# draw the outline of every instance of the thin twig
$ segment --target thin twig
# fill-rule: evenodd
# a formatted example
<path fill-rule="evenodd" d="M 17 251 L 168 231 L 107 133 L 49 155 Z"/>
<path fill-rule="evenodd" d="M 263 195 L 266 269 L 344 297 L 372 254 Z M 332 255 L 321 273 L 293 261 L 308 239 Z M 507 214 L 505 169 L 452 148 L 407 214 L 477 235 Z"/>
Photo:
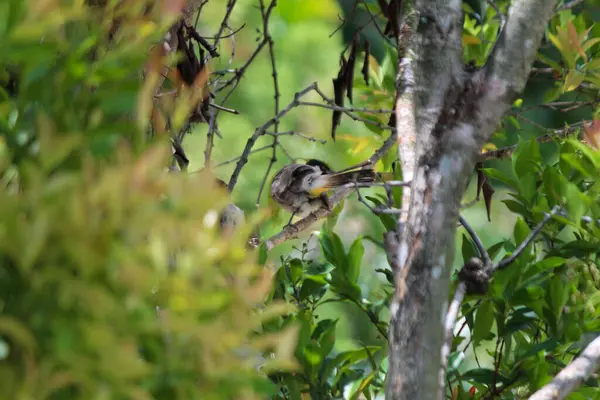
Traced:
<path fill-rule="evenodd" d="M 274 92 L 274 115 L 278 115 L 280 108 L 280 95 L 274 49 L 274 43 L 269 31 L 269 18 L 271 10 L 276 4 L 276 0 L 272 0 L 267 10 L 265 9 L 264 0 L 259 0 L 260 8 L 263 20 L 263 33 L 264 39 L 268 43 L 268 47 L 272 73 Z M 258 207 L 260 203 L 260 199 L 268 178 L 273 166 L 277 160 L 277 149 L 279 142 L 279 137 L 278 133 L 279 129 L 279 120 L 276 120 L 273 125 L 274 133 L 273 131 L 272 154 L 270 160 L 259 189 L 256 200 L 256 206 Z"/>
<path fill-rule="evenodd" d="M 574 1 L 567 2 L 556 8 L 558 9 L 555 10 L 560 11 L 570 9 L 584 2 L 584 0 L 572 0 Z"/>
<path fill-rule="evenodd" d="M 530 233 L 525 239 L 510 256 L 500 261 L 497 265 L 492 268 L 491 272 L 493 273 L 494 271 L 503 269 L 515 261 L 539 233 L 548 222 L 549 222 L 553 215 L 557 214 L 560 210 L 560 206 L 555 206 L 549 213 L 545 215 L 543 219 Z"/>
<path fill-rule="evenodd" d="M 322 144 L 326 144 L 327 142 L 326 140 L 320 139 L 315 138 L 292 130 L 293 131 L 273 132 L 265 132 L 265 135 L 274 136 L 272 137 L 289 136 L 297 136 L 312 142 L 318 142 Z M 277 145 L 279 144 L 277 141 Z"/>
<path fill-rule="evenodd" d="M 226 12 L 222 20 L 222 22 L 217 33 L 214 37 L 213 47 L 217 47 L 221 39 L 224 38 L 223 32 L 228 26 L 230 16 L 236 4 L 237 0 L 228 0 L 226 8 Z"/>
<path fill-rule="evenodd" d="M 376 114 L 380 113 L 383 114 L 390 114 L 394 112 L 394 110 L 375 109 L 363 108 L 341 107 L 334 105 L 328 105 L 319 103 L 311 102 L 300 102 L 300 105 L 307 106 L 312 106 L 317 107 L 324 108 L 336 111 L 357 112 Z"/>
<path fill-rule="evenodd" d="M 256 129 L 252 135 L 248 140 L 229 182 L 229 190 L 232 191 L 236 184 L 240 173 L 243 167 L 248 162 L 248 155 L 255 143 L 267 130 L 298 105 L 299 99 L 317 88 L 317 83 L 313 82 L 304 89 L 296 93 L 293 100 L 284 108 L 266 123 Z"/>
<path fill-rule="evenodd" d="M 220 163 L 215 166 L 216 167 L 220 167 L 237 161 L 243 156 L 239 156 Z M 255 149 L 249 152 L 249 155 L 252 154 L 272 148 L 272 144 L 270 144 L 257 149 Z"/>
<path fill-rule="evenodd" d="M 240 113 L 237 110 L 225 107 L 222 106 L 214 103 L 210 103 L 209 106 L 215 108 L 219 110 L 224 111 L 229 113 L 238 115 Z"/>
<path fill-rule="evenodd" d="M 391 130 L 395 133 L 395 128 L 381 123 L 364 118 L 357 116 L 350 111 L 346 108 L 340 108 L 339 111 L 341 111 L 352 119 L 356 121 L 360 121 L 377 127 L 382 130 Z M 317 87 L 315 90 L 323 100 L 327 102 L 331 107 L 338 107 L 333 100 L 326 95 Z"/>
<path fill-rule="evenodd" d="M 586 121 L 582 121 L 581 123 L 577 123 L 570 126 L 564 129 L 553 130 L 551 133 L 544 135 L 538 136 L 535 140 L 539 143 L 544 143 L 549 142 L 555 139 L 563 139 L 576 132 Z M 482 162 L 488 160 L 496 159 L 505 158 L 511 157 L 516 149 L 517 145 L 511 145 L 513 146 L 508 146 L 495 150 L 480 154 L 478 162 Z"/>
<path fill-rule="evenodd" d="M 393 208 L 384 207 L 378 206 L 374 207 L 369 204 L 364 198 L 360 192 L 359 187 L 356 185 L 352 186 L 356 189 L 356 191 L 358 198 L 359 202 L 360 202 L 366 206 L 369 210 L 375 214 L 382 214 L 395 215 L 400 214 L 401 210 Z"/>
<path fill-rule="evenodd" d="M 384 182 L 353 182 L 345 184 L 344 187 L 351 188 L 356 187 L 360 188 L 379 187 L 406 187 L 410 186 L 411 182 L 401 181 L 388 181 Z"/>

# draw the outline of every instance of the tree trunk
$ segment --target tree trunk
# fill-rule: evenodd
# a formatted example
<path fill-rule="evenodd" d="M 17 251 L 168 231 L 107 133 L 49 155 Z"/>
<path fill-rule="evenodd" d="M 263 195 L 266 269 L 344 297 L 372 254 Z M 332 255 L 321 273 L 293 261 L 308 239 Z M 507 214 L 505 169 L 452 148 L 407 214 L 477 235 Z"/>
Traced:
<path fill-rule="evenodd" d="M 546 25 L 554 10 L 556 1 L 517 0 L 512 3 L 505 27 L 486 65 L 482 69 L 466 68 L 462 60 L 462 38 L 463 16 L 460 0 L 421 0 L 416 2 L 418 25 L 408 53 L 416 55 L 412 66 L 414 73 L 414 97 L 413 108 L 416 164 L 411 185 L 411 200 L 406 224 L 399 224 L 400 243 L 387 255 L 397 267 L 395 271 L 395 292 L 391 307 L 389 368 L 386 394 L 388 399 L 430 399 L 443 398 L 443 389 L 438 382 L 441 363 L 441 351 L 455 246 L 455 233 L 461 200 L 475 165 L 480 150 L 499 124 L 504 114 L 524 87 Z M 406 121 L 410 113 L 400 113 L 396 104 L 397 127 L 410 126 Z M 398 129 L 399 140 L 410 133 Z M 406 59 L 401 59 L 399 69 L 407 68 Z M 406 154 L 399 154 L 402 159 L 408 158 Z M 406 98 L 400 95 L 399 102 Z"/>

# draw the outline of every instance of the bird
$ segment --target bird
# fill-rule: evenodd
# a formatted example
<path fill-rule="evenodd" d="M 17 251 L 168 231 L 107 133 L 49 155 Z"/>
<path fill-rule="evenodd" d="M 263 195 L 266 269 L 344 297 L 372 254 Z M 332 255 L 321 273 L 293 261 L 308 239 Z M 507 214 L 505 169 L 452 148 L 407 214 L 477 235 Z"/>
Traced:
<path fill-rule="evenodd" d="M 232 202 L 226 205 L 222 210 L 219 216 L 219 226 L 221 234 L 227 237 L 231 235 L 240 227 L 245 223 L 245 215 L 244 211 Z M 225 190 L 228 190 L 228 187 L 226 183 L 220 179 L 215 177 L 216 184 Z"/>
<path fill-rule="evenodd" d="M 312 159 L 303 164 L 292 163 L 284 166 L 275 176 L 271 184 L 271 198 L 284 209 L 292 213 L 288 226 L 295 216 L 302 218 L 323 207 L 327 207 L 329 210 L 333 209 L 333 205 L 326 191 L 351 183 L 367 183 L 374 182 L 379 175 L 371 168 L 356 170 L 347 169 L 336 173 L 323 161 Z"/>

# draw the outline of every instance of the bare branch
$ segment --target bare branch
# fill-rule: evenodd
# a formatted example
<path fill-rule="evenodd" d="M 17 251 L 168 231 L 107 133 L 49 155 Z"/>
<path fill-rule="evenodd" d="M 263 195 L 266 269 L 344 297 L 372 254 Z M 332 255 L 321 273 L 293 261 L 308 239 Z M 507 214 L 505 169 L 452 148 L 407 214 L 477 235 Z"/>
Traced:
<path fill-rule="evenodd" d="M 224 161 L 216 165 L 216 167 L 220 167 L 237 161 L 243 156 L 238 156 L 226 161 Z M 271 149 L 273 145 L 271 144 L 255 149 L 249 152 L 248 155 L 263 151 L 267 149 Z"/>
<path fill-rule="evenodd" d="M 359 112 L 375 114 L 388 113 L 393 113 L 395 110 L 372 109 L 364 108 L 340 107 L 335 105 L 328 105 L 312 102 L 300 102 L 300 105 L 317 107 L 330 109 L 330 110 L 350 112 Z"/>
<path fill-rule="evenodd" d="M 304 134 L 296 131 L 285 131 L 283 132 L 265 132 L 265 135 L 268 135 L 273 137 L 288 136 L 297 136 L 312 142 L 318 142 L 322 144 L 328 143 L 327 142 L 327 141 L 322 139 L 318 139 Z M 271 147 L 275 146 L 280 144 L 279 143 L 275 143 L 271 145 Z"/>
<path fill-rule="evenodd" d="M 551 133 L 537 137 L 536 140 L 539 143 L 544 143 L 549 142 L 556 139 L 563 139 L 577 132 L 585 121 L 583 121 L 580 123 L 574 124 L 569 127 L 564 129 L 554 130 Z M 478 162 L 495 159 L 506 158 L 511 157 L 517 146 L 516 145 L 512 145 L 495 150 L 480 154 L 479 157 Z"/>
<path fill-rule="evenodd" d="M 228 0 L 225 14 L 222 20 L 221 24 L 217 33 L 214 37 L 213 47 L 217 48 L 219 42 L 222 38 L 229 37 L 223 35 L 224 30 L 228 27 L 229 21 L 230 16 L 236 4 L 237 0 Z M 236 32 L 232 32 L 233 35 Z"/>
<path fill-rule="evenodd" d="M 560 11 L 573 8 L 574 7 L 584 2 L 584 0 L 573 0 L 569 2 L 567 2 L 565 3 L 558 7 L 557 7 L 556 11 Z"/>
<path fill-rule="evenodd" d="M 599 368 L 600 364 L 600 335 L 589 344 L 582 353 L 566 367 L 561 371 L 557 375 L 550 383 L 546 385 L 529 397 L 529 400 L 558 400 L 566 398 L 572 392 L 585 380 L 591 376 L 593 372 Z"/>
<path fill-rule="evenodd" d="M 271 10 L 275 7 L 277 0 L 272 0 L 268 8 L 265 9 L 264 0 L 259 0 L 260 8 L 263 20 L 263 35 L 268 44 L 269 54 L 271 66 L 274 90 L 274 114 L 277 115 L 280 110 L 280 103 L 279 105 L 280 96 L 277 69 L 276 65 L 273 40 L 269 32 L 269 18 Z M 273 134 L 272 155 L 260 186 L 256 200 L 257 208 L 260 202 L 260 199 L 268 178 L 273 166 L 277 160 L 277 149 L 279 142 L 279 121 L 276 121 L 273 126 L 274 132 Z"/>
<path fill-rule="evenodd" d="M 299 99 L 306 95 L 310 92 L 316 90 L 317 86 L 316 81 L 294 95 L 294 99 L 283 109 L 266 123 L 254 131 L 253 135 L 249 138 L 245 147 L 228 184 L 229 190 L 232 191 L 236 184 L 240 173 L 243 167 L 248 162 L 248 155 L 255 143 L 265 132 L 268 129 L 280 120 L 284 116 L 295 107 L 298 107 Z"/>
<path fill-rule="evenodd" d="M 498 270 L 504 269 L 518 258 L 521 254 L 533 240 L 541 231 L 545 225 L 549 222 L 553 215 L 557 214 L 560 210 L 560 206 L 555 206 L 549 213 L 545 215 L 543 219 L 530 233 L 525 239 L 510 256 L 500 261 L 497 265 L 493 267 L 491 271 L 492 273 Z"/>
<path fill-rule="evenodd" d="M 234 188 L 242 168 L 248 161 L 247 156 L 258 139 L 262 136 L 268 134 L 267 129 L 276 124 L 282 118 L 294 108 L 302 105 L 300 99 L 309 93 L 314 91 L 326 102 L 330 105 L 336 105 L 333 101 L 320 90 L 316 82 L 313 83 L 294 95 L 294 99 L 284 108 L 266 123 L 262 126 L 256 129 L 252 136 L 248 140 L 246 146 L 230 179 L 229 186 L 230 192 Z M 357 116 L 350 111 L 344 108 L 343 112 L 351 118 L 355 120 L 364 122 L 378 127 L 383 130 L 390 130 L 395 133 L 395 129 L 389 126 Z M 373 165 L 384 155 L 378 151 L 387 151 L 395 142 L 394 138 L 389 137 L 382 148 L 378 149 L 369 160 Z"/>
<path fill-rule="evenodd" d="M 488 93 L 486 97 L 495 104 L 486 104 L 481 107 L 497 105 L 499 101 L 506 106 L 510 104 L 516 95 L 522 91 L 526 83 L 547 23 L 553 14 L 557 0 L 538 2 L 526 0 L 518 0 L 511 3 L 509 10 L 506 25 L 499 38 L 498 43 L 488 61 L 489 70 L 487 76 Z M 498 110 L 503 113 L 504 109 Z"/>

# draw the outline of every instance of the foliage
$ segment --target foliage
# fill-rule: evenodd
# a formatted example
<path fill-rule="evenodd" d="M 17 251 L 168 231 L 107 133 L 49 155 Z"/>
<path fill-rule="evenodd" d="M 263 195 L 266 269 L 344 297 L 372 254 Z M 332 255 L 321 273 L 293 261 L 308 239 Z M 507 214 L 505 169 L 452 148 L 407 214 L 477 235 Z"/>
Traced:
<path fill-rule="evenodd" d="M 472 383 L 481 397 L 491 392 L 496 396 L 509 399 L 521 394 L 537 390 L 574 358 L 573 350 L 579 348 L 600 329 L 598 317 L 600 310 L 600 260 L 598 252 L 600 244 L 600 193 L 599 189 L 600 153 L 573 139 L 567 139 L 558 145 L 554 142 L 546 145 L 552 148 L 543 158 L 537 140 L 520 140 L 512 159 L 512 174 L 507 175 L 497 169 L 491 168 L 485 170 L 492 180 L 502 182 L 510 188 L 510 198 L 503 201 L 508 209 L 518 215 L 512 238 L 490 246 L 489 253 L 497 258 L 503 252 L 510 255 L 544 216 L 555 206 L 565 207 L 566 212 L 555 217 L 530 246 L 507 269 L 496 272 L 488 294 L 482 298 L 465 301 L 462 310 L 475 352 L 487 352 L 493 359 L 493 366 L 460 371 L 459 367 L 469 345 L 462 345 L 465 336 L 457 336 L 453 344 L 449 373 L 450 384 L 455 387 L 453 396 L 466 396 L 465 387 Z M 589 382 L 590 386 L 583 386 L 572 398 L 593 398 L 600 394 L 596 383 Z M 463 258 L 466 262 L 472 255 L 472 245 L 463 243 Z M 488 346 L 494 344 L 493 350 Z"/>
<path fill-rule="evenodd" d="M 301 393 L 308 393 L 312 399 L 355 398 L 362 394 L 370 398 L 382 391 L 388 361 L 380 356 L 385 342 L 378 345 L 366 345 L 346 351 L 334 351 L 338 318 L 321 318 L 318 308 L 328 303 L 351 303 L 369 317 L 370 322 L 379 332 L 381 338 L 387 338 L 387 323 L 380 319 L 381 310 L 388 305 L 389 295 L 377 299 L 381 294 L 365 297 L 357 284 L 364 250 L 361 238 L 356 239 L 346 252 L 339 236 L 332 232 L 320 234 L 320 243 L 326 260 L 316 260 L 308 258 L 308 245 L 304 243 L 300 258 L 288 257 L 282 260 L 281 265 L 275 277 L 275 286 L 271 301 L 282 300 L 295 305 L 299 311 L 266 325 L 264 329 L 277 331 L 293 323 L 299 324 L 300 328 L 295 355 L 301 366 L 299 370 L 292 373 L 276 373 L 270 377 L 281 387 L 277 399 L 300 398 Z M 389 284 L 386 292 L 392 292 Z"/>
<path fill-rule="evenodd" d="M 144 87 L 138 76 L 148 57 L 147 50 L 164 32 L 169 20 L 158 23 L 150 20 L 122 24 L 124 37 L 107 46 L 108 24 L 98 24 L 98 12 L 77 2 L 9 2 L 2 3 L 0 38 L 0 68 L 9 79 L 17 78 L 17 87 L 4 83 L 0 101 L 2 143 L 0 163 L 3 187 L 0 197 L 0 362 L 1 399 L 47 399 L 133 398 L 137 399 L 258 398 L 275 390 L 264 375 L 272 369 L 285 370 L 296 365 L 292 357 L 296 333 L 294 326 L 269 336 L 261 335 L 261 322 L 291 311 L 290 306 L 277 302 L 257 308 L 271 289 L 271 275 L 253 261 L 253 255 L 245 253 L 245 231 L 231 238 L 221 238 L 218 229 L 218 213 L 228 198 L 207 174 L 168 174 L 169 143 L 164 140 L 149 143 L 135 117 L 144 102 Z M 124 10 L 122 14 L 133 18 L 138 10 Z"/>

